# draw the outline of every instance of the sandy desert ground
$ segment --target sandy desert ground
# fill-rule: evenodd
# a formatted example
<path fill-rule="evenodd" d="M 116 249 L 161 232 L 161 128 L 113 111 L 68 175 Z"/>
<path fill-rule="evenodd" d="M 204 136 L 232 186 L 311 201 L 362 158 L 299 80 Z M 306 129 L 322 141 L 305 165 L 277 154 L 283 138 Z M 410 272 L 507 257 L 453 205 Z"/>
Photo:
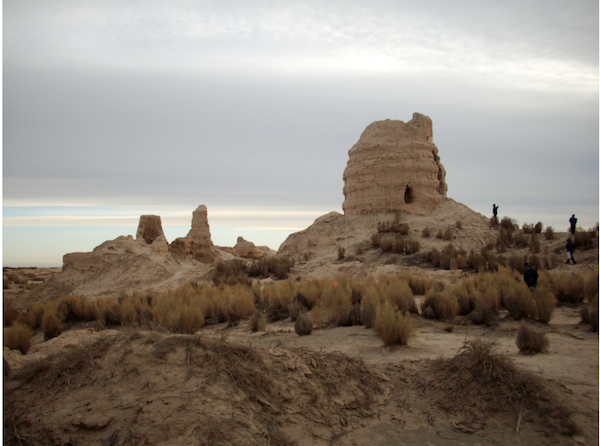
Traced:
<path fill-rule="evenodd" d="M 435 445 L 597 445 L 599 429 L 599 335 L 581 322 L 581 304 L 558 305 L 549 324 L 531 321 L 535 328 L 546 333 L 550 342 L 547 352 L 531 355 L 521 354 L 515 342 L 520 323 L 501 311 L 499 323 L 492 326 L 454 325 L 413 315 L 417 328 L 414 338 L 405 347 L 386 347 L 373 330 L 359 326 L 316 329 L 310 336 L 298 336 L 290 319 L 269 324 L 264 332 L 252 332 L 246 320 L 229 329 L 227 323 L 207 325 L 194 335 L 181 335 L 133 328 L 99 329 L 95 323 L 78 323 L 48 341 L 38 332 L 28 353 L 3 349 L 11 373 L 4 378 L 4 444 L 37 445 Z M 419 257 L 394 257 L 369 251 L 355 258 L 337 259 L 335 249 L 316 260 L 297 263 L 291 278 L 327 276 L 342 272 L 349 275 L 390 274 L 404 269 L 452 284 L 470 273 L 433 268 Z M 58 274 L 60 269 L 4 269 L 10 279 L 4 290 L 4 303 L 24 301 L 37 283 Z M 555 273 L 567 271 L 584 276 L 598 272 L 598 242 L 592 249 L 577 253 L 578 265 L 557 265 Z M 558 233 L 555 241 L 545 242 L 544 252 L 563 254 L 565 233 Z M 478 347 L 494 342 L 487 360 L 475 362 Z M 421 231 L 416 220 L 410 226 Z M 477 237 L 487 237 L 484 229 Z"/>

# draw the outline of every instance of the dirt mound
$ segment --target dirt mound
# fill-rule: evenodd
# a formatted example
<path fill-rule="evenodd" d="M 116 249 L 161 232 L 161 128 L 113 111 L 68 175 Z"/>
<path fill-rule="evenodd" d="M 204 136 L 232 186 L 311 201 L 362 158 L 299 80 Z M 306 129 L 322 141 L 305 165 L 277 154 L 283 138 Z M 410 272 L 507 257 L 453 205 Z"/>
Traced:
<path fill-rule="evenodd" d="M 441 381 L 434 386 L 424 378 L 429 370 L 447 370 L 429 361 L 376 366 L 340 353 L 326 353 L 274 345 L 262 348 L 196 335 L 170 335 L 153 332 L 125 331 L 116 334 L 112 330 L 76 345 L 65 345 L 62 351 L 35 357 L 16 368 L 4 383 L 4 422 L 5 444 L 70 445 L 183 444 L 206 445 L 229 445 L 419 444 L 464 435 L 466 426 L 447 424 L 448 386 Z M 562 432 L 543 424 L 549 420 L 556 426 L 556 416 L 549 412 L 546 418 L 532 418 L 521 434 L 521 440 L 531 439 L 536 444 L 570 444 L 571 438 L 556 435 L 550 440 L 530 429 L 530 425 L 547 435 Z M 505 439 L 494 444 L 515 444 L 507 433 L 514 432 L 515 415 L 498 412 L 494 421 L 494 439 Z M 544 391 L 543 387 L 526 387 L 532 400 Z M 482 438 L 475 436 L 462 438 L 465 444 L 477 444 Z M 487 383 L 477 391 L 493 393 L 493 384 Z M 457 365 L 466 357 L 458 355 Z"/>
<path fill-rule="evenodd" d="M 428 375 L 428 389 L 435 397 L 436 405 L 450 413 L 461 414 L 464 418 L 461 424 L 468 429 L 481 426 L 490 415 L 502 412 L 507 413 L 513 411 L 517 419 L 517 431 L 520 427 L 522 418 L 556 434 L 573 435 L 578 433 L 578 429 L 570 416 L 570 411 L 558 401 L 557 396 L 548 390 L 541 378 L 530 372 L 518 369 L 509 358 L 496 352 L 497 345 L 492 341 L 479 339 L 465 344 L 461 352 L 451 359 L 440 359 L 433 362 Z"/>

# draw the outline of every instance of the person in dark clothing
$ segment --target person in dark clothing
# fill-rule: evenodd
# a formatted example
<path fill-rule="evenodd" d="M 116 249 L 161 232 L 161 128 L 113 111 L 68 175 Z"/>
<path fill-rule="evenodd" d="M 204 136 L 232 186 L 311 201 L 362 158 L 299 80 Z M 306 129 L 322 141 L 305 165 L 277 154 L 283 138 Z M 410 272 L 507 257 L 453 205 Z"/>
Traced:
<path fill-rule="evenodd" d="M 575 259 L 574 261 L 573 252 L 575 247 L 573 242 L 570 236 L 567 240 L 566 248 L 567 252 L 567 259 L 566 263 L 567 265 L 571 259 L 575 265 L 576 263 Z"/>
<path fill-rule="evenodd" d="M 496 217 L 497 217 L 498 208 L 499 207 L 494 204 L 493 205 L 493 216 Z"/>
<path fill-rule="evenodd" d="M 525 262 L 524 267 L 525 265 L 525 269 L 523 277 L 524 277 L 524 280 L 529 288 L 535 288 L 537 285 L 538 273 L 536 269 L 528 262 Z"/>
<path fill-rule="evenodd" d="M 570 231 L 572 235 L 574 235 L 576 231 L 576 227 L 577 219 L 574 214 L 573 214 L 569 220 L 570 224 Z"/>

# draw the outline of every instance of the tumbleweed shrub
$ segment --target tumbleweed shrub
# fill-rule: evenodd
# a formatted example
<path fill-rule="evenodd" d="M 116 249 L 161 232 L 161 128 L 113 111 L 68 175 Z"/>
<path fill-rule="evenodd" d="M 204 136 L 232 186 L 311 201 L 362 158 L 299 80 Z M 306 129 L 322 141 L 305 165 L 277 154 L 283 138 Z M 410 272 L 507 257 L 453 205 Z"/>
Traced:
<path fill-rule="evenodd" d="M 433 280 L 430 278 L 423 275 L 417 274 L 413 274 L 408 271 L 401 271 L 395 276 L 400 280 L 407 282 L 410 288 L 414 295 L 426 295 L 429 290 L 433 284 Z"/>
<path fill-rule="evenodd" d="M 449 289 L 442 291 L 430 291 L 427 295 L 421 306 L 421 311 L 424 316 L 431 319 L 436 319 L 448 322 L 453 320 L 457 315 L 460 309 L 459 304 L 456 298 Z"/>
<path fill-rule="evenodd" d="M 544 232 L 544 238 L 547 240 L 553 240 L 554 238 L 555 233 L 554 232 L 554 228 L 551 226 L 547 226 L 545 231 Z"/>
<path fill-rule="evenodd" d="M 518 225 L 516 221 L 516 220 L 506 216 L 501 219 L 500 224 L 501 228 L 510 231 L 516 230 L 518 229 Z"/>
<path fill-rule="evenodd" d="M 4 328 L 4 346 L 12 350 L 19 350 L 22 354 L 26 354 L 30 348 L 32 335 L 32 331 L 27 325 L 20 323 L 16 323 L 15 325 Z"/>
<path fill-rule="evenodd" d="M 378 281 L 378 291 L 383 301 L 387 301 L 393 304 L 400 311 L 406 312 L 418 313 L 418 309 L 410 286 L 404 278 L 397 276 L 380 275 Z"/>
<path fill-rule="evenodd" d="M 223 288 L 222 293 L 224 301 L 227 302 L 226 313 L 229 320 L 249 319 L 255 312 L 255 299 L 254 294 L 250 288 L 240 284 L 238 284 L 231 287 L 227 286 Z"/>
<path fill-rule="evenodd" d="M 350 286 L 348 282 L 343 280 L 333 282 L 330 286 L 326 286 L 323 291 L 319 305 L 324 313 L 325 321 L 328 325 L 338 325 L 341 320 L 348 314 L 352 307 L 352 294 Z"/>
<path fill-rule="evenodd" d="M 313 330 L 313 323 L 309 316 L 305 313 L 301 313 L 296 320 L 294 325 L 294 329 L 296 333 L 300 336 L 305 336 L 311 334 Z"/>
<path fill-rule="evenodd" d="M 590 324 L 591 331 L 598 332 L 599 315 L 598 298 L 599 297 L 595 297 L 589 302 L 580 309 L 581 323 L 586 324 Z"/>
<path fill-rule="evenodd" d="M 593 247 L 594 243 L 594 240 L 596 240 L 596 230 L 592 231 L 578 231 L 575 233 L 573 241 L 575 248 L 589 249 Z"/>
<path fill-rule="evenodd" d="M 263 289 L 262 296 L 262 300 L 263 304 L 266 309 L 266 317 L 268 322 L 274 322 L 285 319 L 289 316 L 289 307 L 292 303 L 296 294 L 296 289 L 294 284 L 290 279 L 283 281 L 274 283 L 266 284 Z"/>
<path fill-rule="evenodd" d="M 583 302 L 585 296 L 584 287 L 584 278 L 579 275 L 568 273 L 561 273 L 553 275 L 551 280 L 554 293 L 559 303 L 576 303 Z"/>
<path fill-rule="evenodd" d="M 535 293 L 536 312 L 536 316 L 539 321 L 546 324 L 552 319 L 552 315 L 554 310 L 556 306 L 556 298 L 549 288 L 539 285 Z"/>
<path fill-rule="evenodd" d="M 58 336 L 62 333 L 63 329 L 63 325 L 61 319 L 58 315 L 56 311 L 46 311 L 42 317 L 41 328 L 44 334 L 44 339 L 47 340 L 54 338 Z"/>
<path fill-rule="evenodd" d="M 10 304 L 4 303 L 3 310 L 3 323 L 4 327 L 13 325 L 18 322 L 22 321 L 24 319 L 25 313 Z"/>
<path fill-rule="evenodd" d="M 534 225 L 532 224 L 528 224 L 524 223 L 522 226 L 522 230 L 524 234 L 533 234 L 534 232 Z"/>
<path fill-rule="evenodd" d="M 367 284 L 364 290 L 362 301 L 362 320 L 363 324 L 366 328 L 370 328 L 373 326 L 373 322 L 375 318 L 377 308 L 381 305 L 382 301 L 382 297 L 379 293 L 377 284 L 371 282 Z"/>
<path fill-rule="evenodd" d="M 585 277 L 584 282 L 584 292 L 585 298 L 589 301 L 598 296 L 599 284 L 599 276 L 597 271 L 591 272 Z"/>
<path fill-rule="evenodd" d="M 375 318 L 373 322 L 373 328 L 379 338 L 383 341 L 385 346 L 398 345 L 407 345 L 409 341 L 415 333 L 415 323 L 412 317 L 409 313 L 404 313 L 395 308 L 390 302 L 386 301 L 377 308 Z"/>
<path fill-rule="evenodd" d="M 499 311 L 494 294 L 494 290 L 486 290 L 485 293 L 478 291 L 474 292 L 471 297 L 474 307 L 472 311 L 468 314 L 468 318 L 473 324 L 478 325 L 493 326 L 496 322 L 499 315 Z"/>
<path fill-rule="evenodd" d="M 265 316 L 260 310 L 256 310 L 250 319 L 248 325 L 252 332 L 265 331 L 267 324 Z"/>
<path fill-rule="evenodd" d="M 537 330 L 532 326 L 523 320 L 517 333 L 516 344 L 522 354 L 531 355 L 542 352 L 548 349 L 549 342 L 546 333 Z"/>
<path fill-rule="evenodd" d="M 537 222 L 533 229 L 535 234 L 541 234 L 543 229 L 543 223 L 541 222 Z"/>
<path fill-rule="evenodd" d="M 536 310 L 536 304 L 532 293 L 525 283 L 516 283 L 512 282 L 504 299 L 504 306 L 508 311 L 511 318 L 518 320 L 525 318 L 531 318 L 535 316 Z"/>
<path fill-rule="evenodd" d="M 498 347 L 495 342 L 480 339 L 467 342 L 454 358 L 441 358 L 433 361 L 428 372 L 428 390 L 437 395 L 437 405 L 442 410 L 462 416 L 475 417 L 505 412 L 513 413 L 516 421 L 520 412 L 531 422 L 554 434 L 573 435 L 580 431 L 571 418 L 571 412 L 547 385 L 545 380 L 532 372 L 518 368 L 508 356 L 497 351 Z"/>

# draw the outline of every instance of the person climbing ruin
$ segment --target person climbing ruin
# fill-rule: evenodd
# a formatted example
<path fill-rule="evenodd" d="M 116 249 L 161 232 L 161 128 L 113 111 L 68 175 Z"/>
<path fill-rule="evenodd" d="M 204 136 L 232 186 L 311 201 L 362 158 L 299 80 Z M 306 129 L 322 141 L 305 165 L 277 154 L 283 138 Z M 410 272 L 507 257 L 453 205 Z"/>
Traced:
<path fill-rule="evenodd" d="M 567 252 L 567 259 L 566 264 L 569 264 L 569 261 L 572 260 L 574 265 L 577 262 L 574 260 L 573 253 L 575 246 L 570 236 L 567 240 L 566 248 Z"/>
<path fill-rule="evenodd" d="M 526 261 L 524 264 L 525 268 L 524 275 L 523 273 L 524 280 L 529 288 L 536 288 L 537 284 L 538 274 L 537 270 L 528 262 Z"/>
<path fill-rule="evenodd" d="M 572 235 L 574 235 L 576 230 L 577 217 L 576 219 L 574 213 L 569 220 L 570 224 L 570 231 Z"/>
<path fill-rule="evenodd" d="M 493 204 L 493 216 L 497 218 L 498 206 L 495 205 L 497 204 Z"/>

